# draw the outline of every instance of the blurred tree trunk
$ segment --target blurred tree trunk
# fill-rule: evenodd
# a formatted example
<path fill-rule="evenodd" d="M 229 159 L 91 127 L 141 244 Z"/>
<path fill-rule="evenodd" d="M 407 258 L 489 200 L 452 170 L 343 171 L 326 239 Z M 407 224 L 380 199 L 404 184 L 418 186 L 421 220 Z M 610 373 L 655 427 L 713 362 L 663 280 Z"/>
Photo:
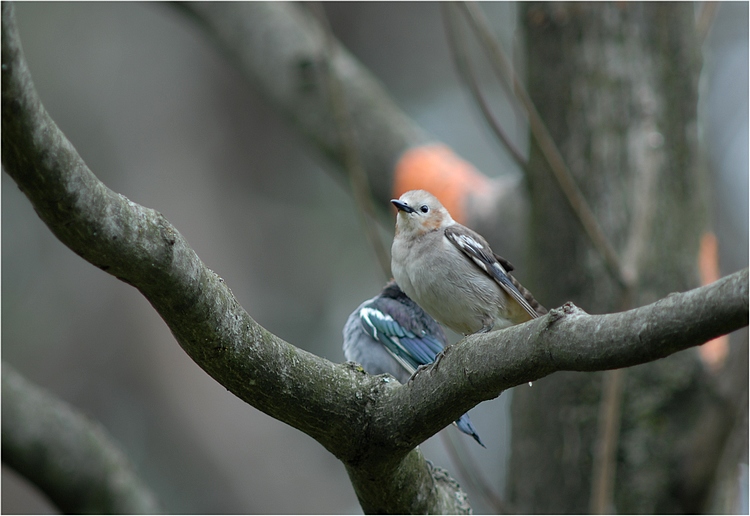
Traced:
<path fill-rule="evenodd" d="M 628 272 L 636 277 L 632 305 L 641 306 L 669 293 L 698 285 L 697 260 L 700 236 L 708 226 L 707 181 L 698 150 L 696 120 L 700 51 L 691 3 L 611 3 L 601 4 L 521 3 L 520 25 L 525 34 L 529 91 L 578 184 Z M 698 513 L 704 506 L 721 448 L 733 420 L 731 407 L 714 392 L 712 381 L 693 350 L 624 371 L 620 432 L 617 448 L 613 505 L 606 509 L 622 513 Z M 512 452 L 507 496 L 517 513 L 589 513 L 603 374 L 559 373 L 514 391 Z M 622 310 L 623 291 L 604 266 L 555 182 L 537 146 L 531 145 L 529 186 L 532 206 L 530 266 L 523 268 L 536 274 L 527 287 L 549 308 L 570 300 L 592 314 Z"/>

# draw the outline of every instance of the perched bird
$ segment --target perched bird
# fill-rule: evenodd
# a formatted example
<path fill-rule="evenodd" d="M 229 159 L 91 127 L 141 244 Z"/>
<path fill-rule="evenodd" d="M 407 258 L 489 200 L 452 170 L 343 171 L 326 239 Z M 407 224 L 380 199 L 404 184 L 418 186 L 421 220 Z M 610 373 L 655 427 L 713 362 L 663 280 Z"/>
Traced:
<path fill-rule="evenodd" d="M 391 201 L 398 210 L 395 235 L 392 247 L 392 272 L 396 281 L 406 294 L 439 322 L 458 333 L 464 335 L 501 329 L 539 317 L 547 312 L 533 297 L 530 292 L 520 285 L 508 272 L 514 269 L 510 263 L 493 253 L 485 239 L 474 231 L 456 222 L 436 198 L 425 190 L 412 190 Z"/>
<path fill-rule="evenodd" d="M 376 375 L 386 373 L 393 375 L 400 383 L 405 384 L 420 365 L 432 363 L 447 344 L 446 336 L 439 324 L 406 295 L 394 281 L 390 281 L 378 295 L 364 302 L 350 315 L 343 329 L 343 351 L 347 360 L 359 363 L 369 374 Z M 459 430 L 474 438 L 480 445 L 485 446 L 470 421 L 468 414 L 463 414 L 455 423 Z"/>

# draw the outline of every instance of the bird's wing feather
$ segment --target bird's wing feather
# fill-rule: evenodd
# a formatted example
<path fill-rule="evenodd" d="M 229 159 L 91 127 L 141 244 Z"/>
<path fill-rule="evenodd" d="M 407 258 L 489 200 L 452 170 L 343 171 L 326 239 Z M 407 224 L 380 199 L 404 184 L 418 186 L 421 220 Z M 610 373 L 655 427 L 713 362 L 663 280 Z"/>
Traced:
<path fill-rule="evenodd" d="M 456 224 L 446 228 L 444 232 L 446 238 L 477 265 L 481 269 L 498 283 L 503 290 L 513 299 L 533 318 L 539 317 L 538 313 L 530 304 L 511 279 L 506 269 L 491 250 L 484 238 L 468 228 Z M 510 265 L 508 261 L 503 259 L 504 263 Z"/>
<path fill-rule="evenodd" d="M 387 309 L 376 305 L 388 301 L 380 298 L 379 302 L 369 304 L 360 310 L 360 317 L 364 330 L 372 337 L 381 343 L 392 356 L 411 374 L 421 365 L 433 362 L 444 346 L 436 337 L 425 331 L 413 331 L 397 320 L 398 312 L 394 312 L 398 305 L 398 301 L 390 301 L 395 305 Z"/>
<path fill-rule="evenodd" d="M 493 254 L 494 258 L 500 263 L 505 270 L 506 272 L 510 272 L 514 270 L 514 266 L 506 259 L 494 253 Z"/>

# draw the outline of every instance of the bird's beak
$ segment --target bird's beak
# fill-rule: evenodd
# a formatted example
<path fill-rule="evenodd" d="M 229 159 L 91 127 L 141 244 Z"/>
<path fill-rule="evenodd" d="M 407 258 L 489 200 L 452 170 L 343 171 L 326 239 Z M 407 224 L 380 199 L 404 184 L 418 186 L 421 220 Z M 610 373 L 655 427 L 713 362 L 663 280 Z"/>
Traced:
<path fill-rule="evenodd" d="M 408 205 L 408 204 L 397 199 L 392 199 L 390 202 L 398 209 L 396 210 L 402 211 L 406 213 L 412 213 L 416 211 L 415 209 Z"/>

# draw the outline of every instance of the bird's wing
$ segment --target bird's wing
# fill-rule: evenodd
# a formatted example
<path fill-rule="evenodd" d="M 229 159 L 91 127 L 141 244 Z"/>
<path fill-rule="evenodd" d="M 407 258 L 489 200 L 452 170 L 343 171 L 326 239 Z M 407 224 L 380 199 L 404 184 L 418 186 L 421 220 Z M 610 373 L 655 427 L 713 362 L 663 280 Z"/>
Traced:
<path fill-rule="evenodd" d="M 481 269 L 498 283 L 503 290 L 513 299 L 534 319 L 540 316 L 516 286 L 505 268 L 492 251 L 486 241 L 479 235 L 473 231 L 461 225 L 455 224 L 445 228 L 444 233 L 447 239 L 469 258 Z M 501 261 L 509 265 L 505 259 Z"/>
<path fill-rule="evenodd" d="M 500 263 L 507 273 L 514 270 L 514 266 L 506 259 L 498 255 L 493 252 L 493 255 L 496 260 Z"/>
<path fill-rule="evenodd" d="M 433 335 L 426 331 L 414 331 L 408 328 L 409 324 L 404 319 L 403 308 L 398 301 L 380 298 L 360 309 L 360 317 L 364 331 L 373 338 L 381 343 L 392 356 L 411 374 L 421 365 L 433 362 L 438 353 L 443 349 L 444 345 L 437 336 Z"/>

